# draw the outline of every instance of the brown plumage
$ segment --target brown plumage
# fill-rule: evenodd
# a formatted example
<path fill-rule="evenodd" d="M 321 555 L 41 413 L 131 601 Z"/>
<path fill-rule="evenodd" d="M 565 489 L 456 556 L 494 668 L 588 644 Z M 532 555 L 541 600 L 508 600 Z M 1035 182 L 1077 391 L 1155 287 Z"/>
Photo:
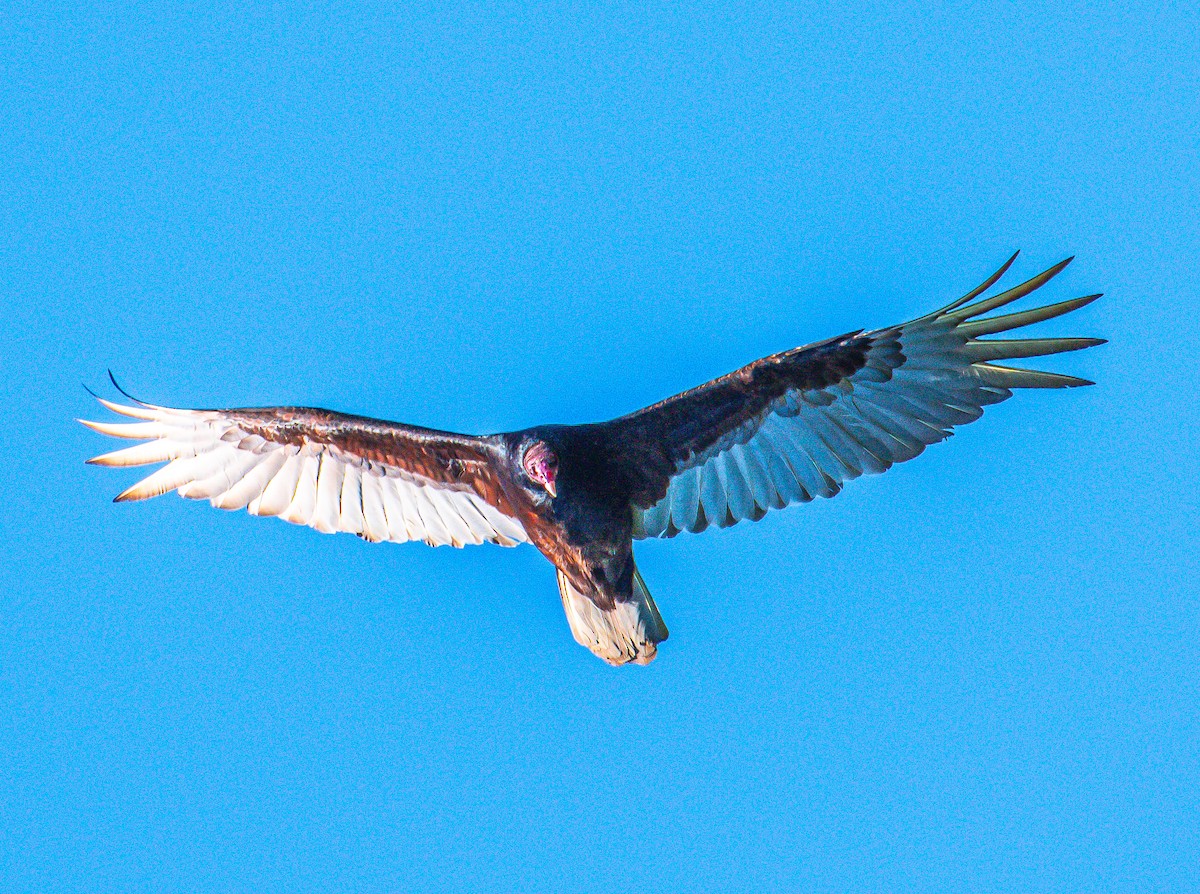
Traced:
<path fill-rule="evenodd" d="M 168 463 L 118 496 L 117 501 L 146 499 L 172 490 L 223 508 L 276 516 L 326 532 L 347 531 L 373 541 L 421 540 L 432 545 L 531 542 L 556 566 L 563 607 L 576 640 L 611 664 L 649 663 L 668 631 L 634 563 L 632 540 L 731 525 L 783 506 L 837 493 L 845 481 L 913 457 L 1018 388 L 1056 388 L 1092 384 L 1074 377 L 997 365 L 992 361 L 1059 353 L 1101 344 L 1099 339 L 982 340 L 979 336 L 1010 330 L 1075 310 L 1099 295 L 997 317 L 979 317 L 1029 294 L 1057 274 L 1071 259 L 997 296 L 979 299 L 1012 264 L 1015 255 L 981 286 L 941 310 L 902 325 L 837 337 L 763 358 L 727 375 L 611 422 L 576 426 L 545 426 L 479 438 L 315 409 L 286 407 L 224 410 L 181 410 L 146 404 L 100 403 L 138 423 L 83 423 L 104 435 L 148 441 L 89 461 L 110 467 Z"/>

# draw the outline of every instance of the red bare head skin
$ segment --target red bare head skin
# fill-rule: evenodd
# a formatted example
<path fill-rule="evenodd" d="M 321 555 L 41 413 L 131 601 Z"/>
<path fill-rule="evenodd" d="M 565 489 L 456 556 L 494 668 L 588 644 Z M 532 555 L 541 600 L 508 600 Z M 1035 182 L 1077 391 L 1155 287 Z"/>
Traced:
<path fill-rule="evenodd" d="M 547 444 L 541 441 L 537 441 L 526 450 L 522 462 L 524 470 L 530 479 L 538 484 L 553 498 L 557 495 L 555 480 L 557 473 L 557 458 Z"/>

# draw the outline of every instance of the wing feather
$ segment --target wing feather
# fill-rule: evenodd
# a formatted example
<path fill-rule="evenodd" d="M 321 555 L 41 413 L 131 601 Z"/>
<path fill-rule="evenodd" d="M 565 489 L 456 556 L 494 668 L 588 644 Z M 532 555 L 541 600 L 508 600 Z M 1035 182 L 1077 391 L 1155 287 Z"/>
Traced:
<path fill-rule="evenodd" d="M 347 464 L 345 470 L 340 497 L 340 513 L 342 528 L 347 532 L 361 535 L 363 531 L 363 517 L 361 488 L 362 474 L 360 467 L 354 464 Z"/>
<path fill-rule="evenodd" d="M 284 512 L 293 499 L 300 476 L 303 460 L 297 448 L 285 448 L 287 452 L 286 458 L 280 469 L 271 479 L 261 494 L 249 504 L 248 511 L 255 515 L 266 516 L 279 516 Z"/>
<path fill-rule="evenodd" d="M 362 535 L 368 541 L 381 542 L 389 539 L 390 535 L 388 521 L 384 510 L 383 493 L 384 479 L 379 473 L 365 474 L 362 480 L 362 507 L 364 521 Z"/>
<path fill-rule="evenodd" d="M 135 402 L 132 406 L 99 399 L 112 412 L 140 421 L 129 423 L 83 422 L 102 435 L 146 442 L 97 456 L 88 462 L 103 466 L 127 467 L 166 463 L 118 496 L 118 501 L 142 500 L 175 490 L 187 498 L 208 500 L 220 509 L 243 509 L 260 516 L 275 516 L 325 532 L 349 531 L 370 540 L 421 540 L 432 545 L 492 542 L 510 546 L 529 540 L 523 527 L 515 517 L 492 464 L 499 448 L 495 439 L 475 438 L 312 409 L 284 407 L 236 410 L 185 410 Z"/>
<path fill-rule="evenodd" d="M 345 463 L 333 457 L 331 452 L 326 451 L 320 454 L 316 488 L 316 499 L 310 523 L 316 529 L 324 533 L 334 533 L 341 529 L 341 493 L 344 477 Z"/>
<path fill-rule="evenodd" d="M 224 450 L 220 467 L 212 474 L 205 478 L 198 479 L 179 488 L 177 493 L 190 499 L 206 499 L 213 500 L 234 487 L 255 467 L 261 464 L 262 458 L 251 453 L 246 453 L 235 450 Z"/>
<path fill-rule="evenodd" d="M 1078 350 L 1105 343 L 1098 338 L 979 339 L 983 336 L 1041 322 L 1081 308 L 1100 296 L 1089 296 L 1000 316 L 979 317 L 1030 295 L 1064 270 L 1070 258 L 993 297 L 981 297 L 1013 263 L 1012 258 L 981 286 L 941 310 L 899 326 L 847 335 L 761 359 L 734 373 L 607 424 L 614 444 L 651 444 L 633 452 L 634 529 L 637 536 L 667 536 L 761 517 L 767 510 L 838 493 L 844 481 L 866 474 L 876 474 L 922 453 L 927 446 L 951 436 L 954 427 L 979 419 L 985 406 L 1007 399 L 1017 388 L 1061 388 L 1092 384 L 1074 376 L 1009 367 L 995 362 Z"/>
<path fill-rule="evenodd" d="M 277 449 L 258 462 L 242 479 L 223 493 L 213 499 L 213 505 L 220 509 L 232 510 L 246 508 L 254 499 L 262 494 L 267 485 L 280 469 L 287 458 L 287 452 L 282 449 Z"/>
<path fill-rule="evenodd" d="M 310 452 L 306 453 L 302 451 L 300 458 L 300 470 L 292 499 L 280 516 L 284 520 L 295 524 L 308 525 L 312 518 L 316 502 L 316 487 L 320 461 L 320 456 Z"/>
<path fill-rule="evenodd" d="M 404 542 L 410 540 L 420 540 L 425 538 L 412 536 L 406 523 L 405 510 L 396 478 L 389 476 L 384 476 L 379 479 L 382 509 L 388 533 L 388 539 L 394 542 Z"/>

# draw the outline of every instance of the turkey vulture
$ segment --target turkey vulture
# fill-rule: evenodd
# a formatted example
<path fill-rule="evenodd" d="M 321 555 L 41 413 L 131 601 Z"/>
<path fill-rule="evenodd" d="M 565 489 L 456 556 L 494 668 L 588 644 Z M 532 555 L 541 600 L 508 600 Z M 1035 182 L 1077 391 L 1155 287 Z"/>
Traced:
<path fill-rule="evenodd" d="M 1000 316 L 982 316 L 1033 292 L 1063 270 L 1069 259 L 1001 294 L 980 298 L 1010 267 L 1016 254 L 982 285 L 942 309 L 898 326 L 854 332 L 762 358 L 720 378 L 628 415 L 600 424 L 542 426 L 489 436 L 469 436 L 316 409 L 291 407 L 215 410 L 173 409 L 131 400 L 133 406 L 99 400 L 109 410 L 139 421 L 117 424 L 80 421 L 98 433 L 146 442 L 88 460 L 103 467 L 168 463 L 117 496 L 116 501 L 142 500 L 172 491 L 226 509 L 241 509 L 330 532 L 351 532 L 369 541 L 423 541 L 429 545 L 531 542 L 554 564 L 565 614 L 575 639 L 609 664 L 649 663 L 669 632 L 633 560 L 632 541 L 733 525 L 788 505 L 837 494 L 844 481 L 911 459 L 1019 388 L 1059 388 L 1093 384 L 1071 376 L 1001 365 L 995 362 L 1053 354 L 1103 344 L 1095 338 L 982 339 L 1077 310 L 1100 296 L 1094 295 Z"/>

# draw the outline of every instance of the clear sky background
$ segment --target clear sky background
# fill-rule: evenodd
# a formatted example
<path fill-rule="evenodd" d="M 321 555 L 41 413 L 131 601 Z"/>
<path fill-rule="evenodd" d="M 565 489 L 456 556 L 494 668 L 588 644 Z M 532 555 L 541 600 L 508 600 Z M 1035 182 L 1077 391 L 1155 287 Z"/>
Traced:
<path fill-rule="evenodd" d="M 1200 833 L 1196 290 L 1200 250 L 1200 20 L 1191 4 L 1002 3 L 930 10 L 913 4 L 679 5 L 622 11 L 490 2 L 402 8 L 361 3 L 336 13 L 308 6 L 6 4 L 0 26 L 0 391 L 6 427 L 0 438 L 0 888 L 7 892 L 739 891 L 1196 891 Z M 785 347 L 916 316 L 971 289 L 1018 247 L 1013 283 L 1072 253 L 1079 259 L 1039 295 L 1054 301 L 1103 290 L 1106 299 L 1038 332 L 1109 337 L 1111 345 L 1043 364 L 1099 381 L 1095 389 L 1020 394 L 913 462 L 847 486 L 843 495 L 721 532 L 638 545 L 639 562 L 673 633 L 650 668 L 610 669 L 571 641 L 549 565 L 533 550 L 372 545 L 170 497 L 131 506 L 109 502 L 136 474 L 82 465 L 110 445 L 72 420 L 101 413 L 80 386 L 104 387 L 108 367 L 139 397 L 184 407 L 300 403 L 473 432 L 614 417 Z"/>

